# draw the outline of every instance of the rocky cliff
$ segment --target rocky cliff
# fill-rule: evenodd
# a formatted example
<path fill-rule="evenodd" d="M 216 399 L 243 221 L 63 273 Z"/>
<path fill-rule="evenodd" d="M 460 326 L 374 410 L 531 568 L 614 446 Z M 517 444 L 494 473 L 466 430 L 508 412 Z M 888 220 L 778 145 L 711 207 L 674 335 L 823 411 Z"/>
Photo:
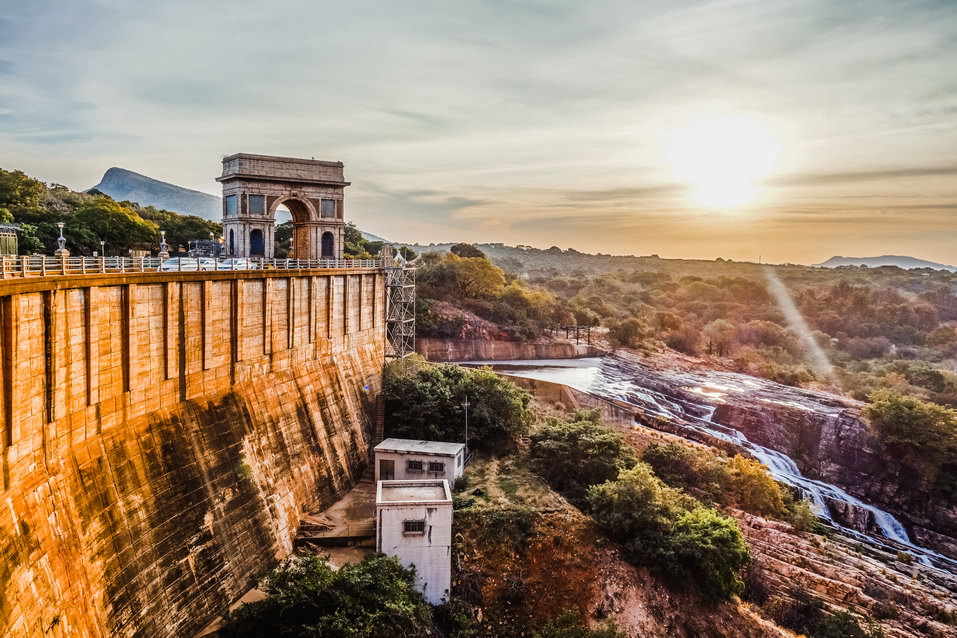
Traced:
<path fill-rule="evenodd" d="M 901 519 L 909 528 L 915 540 L 944 554 L 957 557 L 957 494 L 931 491 L 913 468 L 879 453 L 875 448 L 868 425 L 861 414 L 862 403 L 823 393 L 814 393 L 813 410 L 806 403 L 806 391 L 784 390 L 769 397 L 763 392 L 737 393 L 718 406 L 713 418 L 716 423 L 732 427 L 744 433 L 750 441 L 790 456 L 806 476 L 838 485 L 854 496 L 874 504 Z M 868 532 L 874 523 L 868 512 L 831 503 L 832 514 L 851 526 Z"/>

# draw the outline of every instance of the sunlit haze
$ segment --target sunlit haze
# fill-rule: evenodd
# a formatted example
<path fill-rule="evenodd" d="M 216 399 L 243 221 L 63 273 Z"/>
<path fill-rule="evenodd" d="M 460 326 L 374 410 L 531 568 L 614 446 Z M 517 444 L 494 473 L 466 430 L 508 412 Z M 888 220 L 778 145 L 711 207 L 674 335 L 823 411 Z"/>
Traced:
<path fill-rule="evenodd" d="M 815 263 L 836 255 L 904 254 L 947 263 L 957 262 L 957 4 L 950 0 L 903 2 L 752 1 L 674 2 L 327 2 L 239 0 L 228 5 L 207 0 L 132 3 L 116 0 L 22 2 L 3 0 L 0 15 L 0 166 L 77 188 L 89 188 L 113 165 L 217 195 L 221 155 L 243 152 L 342 160 L 346 165 L 348 216 L 366 231 L 406 242 L 486 241 L 611 253 Z"/>

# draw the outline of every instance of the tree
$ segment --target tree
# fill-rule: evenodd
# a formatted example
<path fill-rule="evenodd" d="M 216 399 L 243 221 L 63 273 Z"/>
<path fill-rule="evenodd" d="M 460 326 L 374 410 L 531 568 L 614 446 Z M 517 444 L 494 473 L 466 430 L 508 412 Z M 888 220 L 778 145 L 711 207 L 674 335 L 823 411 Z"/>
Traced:
<path fill-rule="evenodd" d="M 643 325 L 640 319 L 634 317 L 630 317 L 614 324 L 609 329 L 609 335 L 614 342 L 630 348 L 636 348 L 640 346 L 644 335 Z"/>
<path fill-rule="evenodd" d="M 918 470 L 929 483 L 951 483 L 954 479 L 954 471 L 957 466 L 957 411 L 937 404 L 887 390 L 881 390 L 872 394 L 871 403 L 865 410 L 880 445 L 888 452 Z"/>
<path fill-rule="evenodd" d="M 397 636 L 434 636 L 430 607 L 414 586 L 414 571 L 404 569 L 395 558 L 378 555 L 368 556 L 359 563 L 346 565 L 334 571 L 322 555 L 291 558 L 271 572 L 266 578 L 262 587 L 267 596 L 264 600 L 245 604 L 227 615 L 225 625 L 218 633 L 226 638 L 258 638 L 262 636 L 345 638 L 393 638 Z"/>
<path fill-rule="evenodd" d="M 463 297 L 477 299 L 498 297 L 503 291 L 505 286 L 505 279 L 504 272 L 484 258 L 462 258 L 458 264 L 458 286 L 460 293 Z"/>
<path fill-rule="evenodd" d="M 134 203 L 122 203 L 137 212 L 142 218 L 155 224 L 158 230 L 166 231 L 166 241 L 173 250 L 188 250 L 189 241 L 209 239 L 212 233 L 214 239 L 222 237 L 222 224 L 191 215 L 183 215 L 167 210 L 157 209 L 151 206 L 142 207 Z"/>
<path fill-rule="evenodd" d="M 463 258 L 478 258 L 485 259 L 486 257 L 485 253 L 473 245 L 465 243 L 460 243 L 453 245 L 450 249 L 451 253 Z"/>
<path fill-rule="evenodd" d="M 615 479 L 620 471 L 631 467 L 638 461 L 633 451 L 621 435 L 600 424 L 600 410 L 578 412 L 572 422 L 562 422 L 554 418 L 532 434 L 529 453 L 536 470 L 556 489 L 566 494 L 571 500 L 580 501 L 585 497 L 589 486 Z"/>
<path fill-rule="evenodd" d="M 534 417 L 529 407 L 531 396 L 524 390 L 488 370 L 471 370 L 452 364 L 428 364 L 419 354 L 392 362 L 386 366 L 383 379 L 383 392 L 386 402 L 386 426 L 390 434 L 399 437 L 441 441 L 464 442 L 465 417 L 463 405 L 467 397 L 469 403 L 469 445 L 476 448 L 493 450 L 511 447 L 513 439 L 526 433 Z"/>

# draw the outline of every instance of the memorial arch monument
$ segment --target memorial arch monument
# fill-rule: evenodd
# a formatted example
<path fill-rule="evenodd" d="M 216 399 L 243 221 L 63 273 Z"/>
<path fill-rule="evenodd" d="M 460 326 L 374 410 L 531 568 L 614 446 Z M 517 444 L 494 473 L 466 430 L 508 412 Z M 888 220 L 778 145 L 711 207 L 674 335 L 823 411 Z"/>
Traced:
<path fill-rule="evenodd" d="M 342 162 L 336 162 L 238 153 L 224 158 L 222 176 L 216 179 L 223 187 L 223 228 L 226 257 L 274 258 L 275 213 L 278 207 L 283 204 L 292 214 L 293 229 L 290 258 L 303 259 L 342 259 L 344 237 L 344 188 L 351 183 L 344 181 Z"/>

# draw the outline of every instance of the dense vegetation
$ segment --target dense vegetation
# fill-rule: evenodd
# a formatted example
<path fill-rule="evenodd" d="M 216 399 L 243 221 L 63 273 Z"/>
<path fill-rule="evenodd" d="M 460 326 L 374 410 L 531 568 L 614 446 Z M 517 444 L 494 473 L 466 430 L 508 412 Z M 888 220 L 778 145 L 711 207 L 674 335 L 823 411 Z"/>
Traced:
<path fill-rule="evenodd" d="M 493 265 L 480 251 L 466 244 L 459 244 L 447 253 L 425 253 L 417 262 L 417 331 L 420 336 L 481 338 L 491 336 L 529 338 L 540 336 L 547 328 L 572 321 L 571 315 L 551 292 L 538 288 L 530 288 L 520 279 Z M 471 321 L 471 317 L 477 317 L 489 324 L 492 336 Z"/>
<path fill-rule="evenodd" d="M 479 324 L 486 337 L 501 338 L 496 331 L 528 338 L 542 336 L 550 325 L 569 323 L 606 327 L 610 344 L 655 352 L 668 348 L 713 361 L 715 365 L 793 385 L 815 385 L 878 405 L 870 413 L 880 447 L 889 458 L 899 459 L 918 470 L 930 486 L 945 487 L 952 483 L 957 461 L 950 412 L 935 410 L 933 406 L 957 407 L 957 274 L 946 271 L 851 267 L 828 269 L 789 265 L 772 267 L 721 260 L 699 261 L 583 254 L 576 251 L 485 244 L 447 253 L 433 252 L 426 261 L 420 320 L 422 334 L 449 337 L 468 336 L 468 323 Z M 513 318 L 515 303 L 502 301 L 502 288 L 519 284 L 524 297 L 540 300 L 518 320 Z M 463 261 L 484 274 L 479 294 L 459 285 Z M 882 390 L 919 401 L 920 409 L 893 409 Z M 810 329 L 806 334 L 788 315 L 782 289 Z M 833 367 L 833 374 L 819 364 L 811 349 L 812 342 Z M 432 251 L 451 250 L 452 246 L 429 246 Z"/>
<path fill-rule="evenodd" d="M 491 451 L 504 451 L 512 448 L 515 439 L 525 435 L 535 416 L 529 408 L 531 396 L 525 391 L 488 370 L 471 370 L 452 364 L 431 365 L 417 355 L 388 363 L 382 380 L 390 435 L 400 437 L 464 443 L 465 429 L 465 402 L 468 401 L 469 448 Z"/>
<path fill-rule="evenodd" d="M 264 600 L 243 605 L 227 616 L 225 626 L 219 633 L 226 638 L 259 638 L 263 636 L 345 638 L 394 638 L 398 636 L 434 636 L 431 609 L 414 586 L 414 572 L 403 568 L 395 558 L 378 555 L 369 556 L 359 563 L 348 564 L 335 571 L 321 555 L 291 558 L 271 572 L 260 586 L 267 596 Z"/>
<path fill-rule="evenodd" d="M 65 222 L 64 235 L 67 240 L 67 248 L 75 255 L 90 255 L 95 251 L 99 252 L 104 241 L 107 255 L 128 255 L 130 250 L 156 250 L 160 241 L 159 230 L 165 230 L 171 250 L 186 250 L 190 240 L 208 239 L 210 232 L 218 237 L 221 233 L 221 225 L 197 217 L 184 215 L 127 202 L 117 202 L 102 193 L 78 193 L 56 184 L 48 185 L 29 177 L 20 171 L 7 171 L 0 169 L 0 223 L 15 223 L 20 225 L 19 250 L 21 254 L 43 253 L 50 254 L 57 248 L 58 222 Z"/>

